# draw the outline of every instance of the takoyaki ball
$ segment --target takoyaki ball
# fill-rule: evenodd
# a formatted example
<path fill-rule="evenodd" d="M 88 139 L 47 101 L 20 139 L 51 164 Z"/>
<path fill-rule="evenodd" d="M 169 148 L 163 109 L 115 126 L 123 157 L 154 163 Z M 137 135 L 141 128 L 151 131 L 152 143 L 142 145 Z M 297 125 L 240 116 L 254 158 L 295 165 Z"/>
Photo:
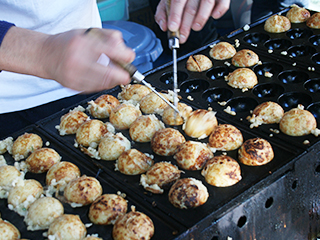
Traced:
<path fill-rule="evenodd" d="M 209 53 L 209 54 L 213 59 L 218 60 L 226 60 L 231 58 L 236 54 L 236 50 L 234 47 L 234 46 L 227 42 L 219 42 L 212 47 Z"/>
<path fill-rule="evenodd" d="M 252 138 L 254 139 L 249 139 L 245 141 L 239 149 L 238 152 L 238 158 L 240 162 L 246 165 L 251 166 L 259 166 L 264 165 L 270 162 L 274 157 L 274 153 L 271 145 L 267 140 L 260 138 Z"/>
<path fill-rule="evenodd" d="M 25 216 L 30 205 L 37 199 L 41 196 L 43 192 L 43 188 L 41 184 L 36 180 L 32 179 L 27 179 L 29 180 L 22 180 L 17 183 L 9 192 L 8 199 L 8 205 L 9 209 L 13 210 L 22 216 Z"/>
<path fill-rule="evenodd" d="M 46 172 L 55 164 L 60 162 L 61 158 L 61 156 L 54 149 L 50 148 L 41 148 L 36 150 L 26 159 L 26 163 L 28 171 L 34 173 L 42 173 Z"/>
<path fill-rule="evenodd" d="M 185 143 L 181 144 L 178 148 L 177 152 L 175 153 L 174 158 L 177 162 L 178 166 L 185 170 L 201 170 L 207 161 L 213 157 L 213 154 L 211 150 L 204 143 L 193 141 L 186 141 Z"/>
<path fill-rule="evenodd" d="M 19 230 L 11 223 L 7 221 L 0 219 L 0 240 L 15 240 L 20 239 L 20 237 L 21 235 Z"/>
<path fill-rule="evenodd" d="M 310 13 L 307 9 L 300 7 L 297 5 L 293 5 L 291 9 L 287 12 L 286 16 L 290 21 L 292 23 L 300 23 L 304 22 L 310 17 Z"/>
<path fill-rule="evenodd" d="M 230 124 L 222 124 L 218 126 L 217 126 L 211 134 L 209 138 L 208 145 L 209 149 L 213 148 L 216 152 L 216 150 L 225 151 L 231 151 L 237 149 L 241 146 L 243 142 L 243 138 L 242 134 L 240 130 L 234 126 Z"/>
<path fill-rule="evenodd" d="M 209 196 L 208 190 L 207 189 L 205 185 L 199 180 L 192 178 L 183 178 L 178 180 L 174 183 L 170 189 L 169 194 L 168 193 L 170 203 L 177 208 L 184 209 L 189 209 L 198 207 L 204 204 L 207 200 Z"/>
<path fill-rule="evenodd" d="M 306 25 L 311 28 L 315 29 L 319 29 L 320 27 L 320 12 L 316 12 L 318 13 L 314 13 L 306 22 Z"/>
<path fill-rule="evenodd" d="M 198 109 L 194 111 L 189 115 L 189 116 L 182 128 L 183 128 L 184 132 L 190 137 L 199 139 L 203 139 L 209 136 L 218 124 L 218 122 L 216 116 L 216 112 L 211 111 L 203 109 Z"/>
<path fill-rule="evenodd" d="M 120 130 L 124 130 L 129 129 L 131 125 L 138 117 L 142 115 L 141 110 L 140 112 L 139 107 L 133 105 L 133 104 L 128 103 L 125 103 L 121 104 L 117 107 L 113 109 L 110 115 L 109 120 L 112 125 L 117 129 Z"/>
<path fill-rule="evenodd" d="M 12 137 L 9 137 L 5 138 L 6 139 L 0 141 L 0 154 L 3 154 L 7 152 L 7 150 L 10 154 L 12 153 L 13 139 Z"/>
<path fill-rule="evenodd" d="M 229 73 L 226 79 L 228 82 L 227 84 L 232 87 L 235 88 L 244 89 L 242 90 L 251 89 L 257 84 L 258 84 L 258 80 L 256 75 L 251 69 L 247 68 L 239 68 L 233 71 L 234 72 Z"/>
<path fill-rule="evenodd" d="M 56 220 L 54 220 L 50 225 L 50 226 L 48 230 L 48 239 L 63 240 L 81 240 L 86 236 L 87 232 L 85 225 L 83 223 L 78 215 L 68 214 L 64 214 L 54 219 Z"/>
<path fill-rule="evenodd" d="M 114 108 L 121 104 L 117 98 L 113 96 L 108 94 L 106 94 L 99 96 L 96 100 L 92 100 L 88 102 L 88 106 L 87 109 L 93 117 L 101 119 L 104 118 L 108 118 L 113 108 Z"/>
<path fill-rule="evenodd" d="M 102 195 L 102 187 L 100 183 L 96 178 L 84 175 L 78 178 L 71 180 L 66 186 L 64 190 L 64 196 L 68 202 L 69 202 L 72 207 L 78 207 L 88 205 L 92 203 L 97 198 Z"/>
<path fill-rule="evenodd" d="M 62 161 L 52 166 L 48 171 L 46 175 L 46 185 L 48 186 L 52 186 L 58 189 L 63 190 L 64 190 L 65 186 L 72 180 L 77 178 L 80 177 L 80 171 L 78 167 L 74 164 L 70 162 L 66 161 Z"/>
<path fill-rule="evenodd" d="M 206 56 L 202 54 L 199 54 L 195 55 L 189 56 L 188 61 L 187 59 L 186 66 L 187 70 L 194 72 L 202 72 L 212 68 L 213 64 L 210 59 Z"/>
<path fill-rule="evenodd" d="M 210 184 L 211 185 L 218 187 L 226 187 L 231 186 L 237 183 L 242 179 L 240 166 L 237 161 L 230 157 L 226 155 L 222 155 L 220 156 L 216 156 L 211 159 L 207 162 L 205 166 L 202 170 L 201 173 L 205 178 L 206 182 Z"/>
<path fill-rule="evenodd" d="M 232 64 L 237 67 L 249 67 L 253 66 L 259 62 L 259 58 L 257 54 L 251 50 L 247 49 L 243 49 L 239 51 L 232 57 Z"/>
<path fill-rule="evenodd" d="M 15 160 L 15 161 L 19 161 L 27 157 L 32 152 L 37 149 L 41 148 L 43 146 L 43 142 L 40 136 L 36 134 L 32 133 L 23 133 L 25 134 L 19 136 L 13 143 L 12 150 L 12 155 Z"/>
<path fill-rule="evenodd" d="M 143 213 L 136 211 L 132 211 L 128 213 L 127 213 L 119 218 L 114 225 L 112 233 L 112 236 L 114 240 L 125 240 L 123 239 L 137 240 L 141 239 L 146 240 L 150 240 L 154 234 L 154 225 L 152 221 L 148 216 Z"/>
<path fill-rule="evenodd" d="M 56 218 L 64 214 L 64 208 L 61 202 L 55 198 L 51 197 L 43 197 L 34 201 L 30 206 L 28 210 L 28 212 L 24 220 L 27 226 L 27 230 L 34 231 L 39 230 L 43 230 L 48 229 L 50 225 L 54 220 Z"/>
<path fill-rule="evenodd" d="M 9 165 L 5 165 L 0 167 L 0 199 L 5 198 L 7 198 L 9 192 L 14 186 L 13 187 L 15 180 L 16 182 L 18 178 L 22 178 L 21 179 L 24 177 L 22 173 L 15 168 L 14 166 Z"/>
<path fill-rule="evenodd" d="M 147 87 L 141 84 L 127 84 L 129 85 L 121 86 L 122 90 L 118 95 L 118 98 L 119 100 L 130 101 L 134 104 L 139 103 L 142 99 L 145 96 L 151 92 L 151 90 Z"/>
<path fill-rule="evenodd" d="M 118 159 L 119 156 L 125 151 L 130 149 L 131 148 L 131 144 L 129 140 L 121 133 L 120 132 L 116 134 L 108 134 L 103 137 L 100 142 L 98 148 L 99 157 L 103 160 L 111 161 L 114 160 Z"/>
<path fill-rule="evenodd" d="M 279 123 L 284 114 L 284 110 L 283 109 L 278 103 L 270 101 L 268 101 L 260 104 L 254 109 L 252 115 L 249 119 L 250 123 L 251 123 L 250 128 L 257 127 L 262 124 L 268 124 Z"/>
<path fill-rule="evenodd" d="M 184 136 L 177 130 L 172 128 L 163 128 L 165 129 L 158 130 L 154 135 L 151 141 L 151 147 L 154 153 L 161 156 L 170 156 L 174 154 L 179 146 L 186 141 Z"/>
<path fill-rule="evenodd" d="M 165 101 L 161 99 L 158 95 L 153 92 L 151 92 L 143 98 L 142 99 L 140 102 L 140 108 L 143 113 L 148 114 L 156 114 L 156 113 L 161 115 L 164 110 L 168 105 Z M 166 95 L 168 94 L 160 93 L 163 97 L 169 101 L 169 97 Z"/>
<path fill-rule="evenodd" d="M 161 194 L 165 191 L 163 190 L 168 188 L 178 179 L 179 179 L 182 171 L 178 169 L 178 167 L 174 165 L 169 162 L 157 162 L 151 167 L 149 169 L 146 173 L 141 175 L 140 182 L 140 183 L 146 190 L 151 192 L 155 194 Z"/>
<path fill-rule="evenodd" d="M 96 199 L 91 205 L 89 210 L 89 214 L 88 215 L 91 222 L 95 224 L 102 225 L 109 225 L 114 224 L 119 217 L 123 215 L 127 212 L 127 201 L 122 197 L 118 195 L 114 194 L 104 194 Z"/>
<path fill-rule="evenodd" d="M 78 144 L 84 147 L 88 147 L 93 145 L 91 144 L 98 144 L 103 136 L 107 133 L 108 133 L 108 129 L 106 125 L 101 121 L 96 119 L 92 119 L 85 122 L 79 127 L 76 133 L 76 140 Z"/>
<path fill-rule="evenodd" d="M 133 141 L 140 142 L 150 142 L 155 132 L 161 129 L 165 128 L 163 122 L 158 119 L 154 114 L 149 114 L 151 115 L 143 115 L 136 119 L 131 125 L 129 131 L 130 136 Z"/>
<path fill-rule="evenodd" d="M 279 124 L 280 128 L 281 131 L 286 134 L 292 136 L 302 136 L 310 134 L 314 130 L 316 129 L 317 125 L 316 119 L 315 118 L 312 113 L 311 113 L 307 110 L 305 110 L 297 108 L 294 108 L 284 113 L 283 117 L 281 119 Z"/>
<path fill-rule="evenodd" d="M 60 121 L 60 125 L 55 127 L 58 129 L 60 135 L 62 136 L 71 134 L 75 134 L 78 128 L 86 121 L 90 119 L 88 115 L 82 111 L 77 110 L 73 110 L 69 112 L 61 117 Z"/>
<path fill-rule="evenodd" d="M 288 31 L 291 27 L 291 23 L 289 19 L 287 17 L 276 14 L 274 15 L 273 15 L 267 19 L 264 25 L 264 30 L 270 33 L 280 33 Z"/>
<path fill-rule="evenodd" d="M 143 173 L 144 173 L 152 166 L 154 162 L 152 158 L 143 153 L 136 149 L 131 149 L 126 151 L 121 154 L 116 162 L 115 169 L 126 175 L 137 175 Z"/>
<path fill-rule="evenodd" d="M 176 113 L 174 109 L 173 109 L 169 106 L 167 106 L 164 110 L 162 114 L 162 121 L 166 124 L 171 126 L 175 126 L 182 125 L 189 116 L 193 110 L 192 107 L 191 107 L 184 103 L 179 102 L 177 106 L 178 110 L 179 110 L 180 114 Z"/>

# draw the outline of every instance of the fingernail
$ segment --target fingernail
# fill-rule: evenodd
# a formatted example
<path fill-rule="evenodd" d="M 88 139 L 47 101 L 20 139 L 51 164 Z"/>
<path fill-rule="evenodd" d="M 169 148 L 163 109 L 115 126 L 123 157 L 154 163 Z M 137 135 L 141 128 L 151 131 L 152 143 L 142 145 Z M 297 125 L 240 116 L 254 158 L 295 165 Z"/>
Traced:
<path fill-rule="evenodd" d="M 168 26 L 171 31 L 175 31 L 178 30 L 178 26 L 177 22 L 171 21 Z"/>
<path fill-rule="evenodd" d="M 164 31 L 163 24 L 163 20 L 160 20 L 159 22 L 159 26 L 162 31 Z"/>
<path fill-rule="evenodd" d="M 183 43 L 186 41 L 186 36 L 181 34 L 180 35 L 180 42 Z"/>
<path fill-rule="evenodd" d="M 201 25 L 199 23 L 195 23 L 193 28 L 195 29 L 193 30 L 200 30 L 201 29 Z"/>

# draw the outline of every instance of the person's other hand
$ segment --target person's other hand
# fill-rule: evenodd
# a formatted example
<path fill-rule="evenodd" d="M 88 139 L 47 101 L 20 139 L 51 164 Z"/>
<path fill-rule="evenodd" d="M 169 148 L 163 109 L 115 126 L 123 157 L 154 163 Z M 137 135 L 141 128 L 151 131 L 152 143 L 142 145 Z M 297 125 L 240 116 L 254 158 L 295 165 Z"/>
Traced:
<path fill-rule="evenodd" d="M 59 34 L 50 36 L 45 42 L 43 48 L 44 51 L 42 55 L 44 65 L 47 78 L 54 79 L 64 86 L 75 90 L 87 92 L 94 92 L 112 88 L 121 84 L 127 84 L 131 81 L 128 73 L 115 64 L 110 64 L 106 66 L 96 63 L 101 53 L 105 53 L 114 63 L 131 63 L 135 59 L 135 54 L 133 50 L 129 48 L 124 44 L 121 32 L 113 30 L 101 29 L 93 28 L 88 34 L 84 34 L 85 30 L 74 30 Z"/>
<path fill-rule="evenodd" d="M 197 31 L 201 30 L 211 15 L 215 20 L 223 16 L 229 8 L 230 0 L 171 0 L 171 6 L 169 14 L 167 18 L 166 7 L 166 2 L 169 0 L 161 0 L 158 5 L 155 16 L 155 20 L 163 31 L 167 31 L 168 29 L 173 32 L 179 30 L 180 32 L 180 43 L 186 42 L 191 30 Z"/>

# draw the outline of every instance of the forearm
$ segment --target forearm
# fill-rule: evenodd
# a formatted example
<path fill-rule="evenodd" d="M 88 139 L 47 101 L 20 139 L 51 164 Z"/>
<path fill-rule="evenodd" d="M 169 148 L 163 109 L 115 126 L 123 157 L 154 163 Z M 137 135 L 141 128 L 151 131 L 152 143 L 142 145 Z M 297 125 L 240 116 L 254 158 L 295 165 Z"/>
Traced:
<path fill-rule="evenodd" d="M 44 69 L 43 58 L 42 56 L 44 55 L 43 48 L 45 42 L 49 35 L 13 26 L 8 31 L 4 38 L 0 47 L 0 69 L 3 70 L 25 74 L 34 75 L 40 77 L 47 78 L 49 77 Z"/>

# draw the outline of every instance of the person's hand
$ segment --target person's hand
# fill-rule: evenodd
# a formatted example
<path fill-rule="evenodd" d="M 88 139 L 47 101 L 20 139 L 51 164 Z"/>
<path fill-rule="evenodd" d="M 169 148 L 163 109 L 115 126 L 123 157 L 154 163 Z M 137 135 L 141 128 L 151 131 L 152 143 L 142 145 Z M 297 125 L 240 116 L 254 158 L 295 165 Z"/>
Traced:
<path fill-rule="evenodd" d="M 155 20 L 163 31 L 167 31 L 168 29 L 173 32 L 179 30 L 180 32 L 180 43 L 186 42 L 191 30 L 198 31 L 202 29 L 210 16 L 217 19 L 223 16 L 229 8 L 230 0 L 171 0 L 170 12 L 168 16 L 166 10 L 166 4 L 168 0 L 161 0 L 158 5 L 155 16 Z"/>
<path fill-rule="evenodd" d="M 135 57 L 135 52 L 124 44 L 121 32 L 113 30 L 101 29 L 92 28 L 89 34 L 85 34 L 85 29 L 74 30 L 54 35 L 49 35 L 17 27 L 12 27 L 5 36 L 0 49 L 0 69 L 8 71 L 37 76 L 43 78 L 55 80 L 64 86 L 78 91 L 89 92 L 97 92 L 102 90 L 109 89 L 121 84 L 128 84 L 131 78 L 127 72 L 115 64 L 110 64 L 106 66 L 96 63 L 102 53 L 105 53 L 114 63 L 131 63 Z"/>
<path fill-rule="evenodd" d="M 135 54 L 133 50 L 129 48 L 124 44 L 121 32 L 113 30 L 101 29 L 94 28 L 88 34 L 84 34 L 84 30 L 75 30 L 49 37 L 45 44 L 45 48 L 50 54 L 45 56 L 47 64 L 46 68 L 50 76 L 63 85 L 72 89 L 86 92 L 101 91 L 99 90 L 109 89 L 121 84 L 127 84 L 131 81 L 128 73 L 115 64 L 110 64 L 106 67 L 96 62 L 101 54 L 104 53 L 115 63 L 130 63 L 135 59 Z"/>

